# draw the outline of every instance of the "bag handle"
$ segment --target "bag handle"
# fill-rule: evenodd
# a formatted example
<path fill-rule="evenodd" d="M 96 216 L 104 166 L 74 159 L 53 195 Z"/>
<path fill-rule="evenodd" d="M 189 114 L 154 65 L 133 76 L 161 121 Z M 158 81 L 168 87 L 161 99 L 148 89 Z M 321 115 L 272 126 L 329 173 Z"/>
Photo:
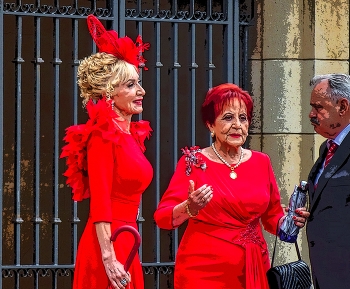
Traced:
<path fill-rule="evenodd" d="M 278 220 L 276 230 L 276 233 L 273 252 L 271 263 L 271 269 L 273 266 L 275 255 L 276 247 L 277 243 L 277 239 L 279 228 L 279 222 L 282 217 Z M 297 252 L 298 260 L 301 260 L 301 256 L 297 242 L 297 239 L 294 244 L 295 244 L 296 252 Z"/>

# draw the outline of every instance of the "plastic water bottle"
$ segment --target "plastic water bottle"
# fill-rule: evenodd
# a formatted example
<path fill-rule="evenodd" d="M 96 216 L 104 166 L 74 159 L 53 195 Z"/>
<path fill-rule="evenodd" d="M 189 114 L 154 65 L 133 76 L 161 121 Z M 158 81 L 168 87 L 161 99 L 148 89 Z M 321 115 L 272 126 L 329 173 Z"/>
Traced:
<path fill-rule="evenodd" d="M 308 186 L 306 181 L 301 181 L 299 186 L 295 185 L 294 190 L 290 198 L 289 204 L 289 208 L 288 213 L 283 222 L 280 228 L 279 233 L 280 240 L 291 243 L 294 243 L 297 239 L 298 234 L 300 228 L 294 224 L 293 216 L 299 217 L 299 215 L 294 211 L 298 208 L 305 207 L 306 202 L 307 198 L 307 194 Z"/>

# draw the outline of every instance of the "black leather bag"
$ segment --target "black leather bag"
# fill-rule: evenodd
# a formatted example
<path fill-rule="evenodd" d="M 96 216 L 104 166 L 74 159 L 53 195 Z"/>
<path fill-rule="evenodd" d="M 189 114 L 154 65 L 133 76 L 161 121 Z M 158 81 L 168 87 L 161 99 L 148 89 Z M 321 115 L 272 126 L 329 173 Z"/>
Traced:
<path fill-rule="evenodd" d="M 278 266 L 273 267 L 274 260 L 277 241 L 277 233 L 276 236 L 271 264 L 271 268 L 267 272 L 267 276 L 268 282 L 270 289 L 310 289 L 312 285 L 311 276 L 310 270 L 308 266 L 305 262 L 301 260 L 301 257 L 297 242 L 295 242 L 295 246 L 297 253 L 298 257 L 298 261 L 293 262 Z"/>

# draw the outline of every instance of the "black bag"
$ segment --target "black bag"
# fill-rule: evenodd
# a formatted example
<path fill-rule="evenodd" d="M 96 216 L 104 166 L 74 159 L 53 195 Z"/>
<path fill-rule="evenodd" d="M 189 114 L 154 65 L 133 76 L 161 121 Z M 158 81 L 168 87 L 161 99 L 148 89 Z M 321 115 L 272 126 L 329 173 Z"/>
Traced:
<path fill-rule="evenodd" d="M 273 267 L 274 260 L 277 241 L 277 233 L 276 235 L 272 259 L 271 264 L 271 268 L 267 272 L 267 278 L 270 289 L 308 289 L 312 287 L 311 275 L 310 270 L 308 266 L 305 262 L 301 260 L 301 257 L 297 242 L 295 242 L 295 246 L 297 253 L 298 257 L 298 261 L 293 262 L 278 266 Z"/>

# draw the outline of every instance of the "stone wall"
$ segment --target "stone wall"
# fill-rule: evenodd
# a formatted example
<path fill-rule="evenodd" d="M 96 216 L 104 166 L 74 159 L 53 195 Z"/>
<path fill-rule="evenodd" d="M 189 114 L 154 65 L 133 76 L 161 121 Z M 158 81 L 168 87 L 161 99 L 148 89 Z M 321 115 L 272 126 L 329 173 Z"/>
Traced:
<path fill-rule="evenodd" d="M 248 144 L 250 148 L 262 151 L 270 155 L 282 196 L 282 203 L 287 205 L 289 197 L 295 185 L 301 180 L 307 179 L 308 173 L 317 157 L 320 144 L 324 141 L 323 137 L 315 134 L 308 118 L 310 110 L 309 100 L 311 91 L 309 84 L 310 79 L 317 74 L 338 73 L 349 73 L 349 1 L 335 0 L 308 1 L 286 0 L 281 1 L 261 0 L 257 2 L 255 19 L 256 23 L 251 29 L 250 55 L 251 83 L 250 91 L 254 97 L 255 105 L 254 121 L 252 125 Z M 278 255 L 280 262 L 296 259 L 295 251 L 289 244 L 283 244 L 280 248 Z M 308 260 L 307 241 L 304 228 L 300 236 L 300 240 L 303 258 Z M 266 235 L 270 250 L 272 247 L 273 236 Z"/>

